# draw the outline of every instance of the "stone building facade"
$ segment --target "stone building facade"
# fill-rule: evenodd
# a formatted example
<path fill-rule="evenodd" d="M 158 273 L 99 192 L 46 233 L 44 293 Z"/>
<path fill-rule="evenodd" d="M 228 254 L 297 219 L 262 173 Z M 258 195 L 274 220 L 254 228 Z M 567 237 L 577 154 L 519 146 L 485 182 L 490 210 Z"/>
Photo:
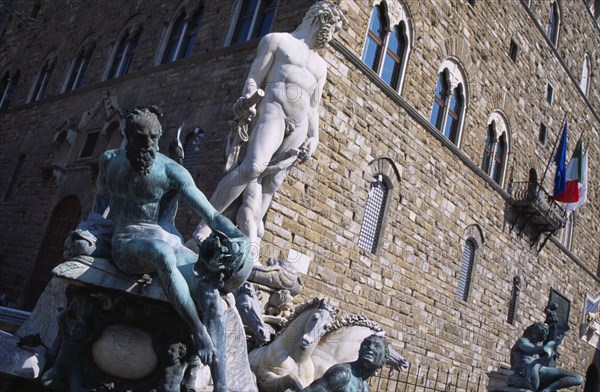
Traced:
<path fill-rule="evenodd" d="M 302 297 L 326 296 L 344 312 L 363 313 L 385 326 L 393 343 L 411 362 L 480 375 L 508 362 L 509 349 L 529 323 L 542 320 L 550 294 L 563 308 L 572 330 L 563 345 L 560 365 L 588 375 L 588 386 L 600 369 L 599 352 L 586 341 L 586 313 L 597 310 L 600 297 L 600 208 L 597 195 L 600 148 L 600 34 L 593 1 L 583 0 L 403 0 L 340 0 L 350 24 L 322 54 L 330 69 L 320 107 L 321 135 L 316 157 L 292 170 L 266 217 L 262 256 L 285 259 L 292 249 L 311 258 Z M 165 152 L 180 125 L 188 159 L 184 163 L 202 190 L 209 196 L 222 176 L 224 146 L 232 104 L 240 93 L 262 31 L 292 31 L 313 1 L 259 1 L 254 13 L 244 1 L 214 2 L 203 0 L 87 3 L 19 0 L 4 2 L 0 35 L 0 73 L 3 95 L 0 114 L 0 286 L 12 307 L 30 309 L 60 258 L 64 233 L 91 211 L 99 153 L 122 144 L 120 111 L 139 105 L 158 105 L 164 110 L 161 149 Z M 589 202 L 567 217 L 567 225 L 546 239 L 547 229 L 534 226 L 514 203 L 515 195 L 535 170 L 543 188 L 551 192 L 555 164 L 547 168 L 568 111 L 568 158 L 582 132 L 589 156 Z M 199 220 L 183 205 L 176 221 L 181 232 L 188 237 Z M 243 18 L 255 28 L 243 37 Z"/>

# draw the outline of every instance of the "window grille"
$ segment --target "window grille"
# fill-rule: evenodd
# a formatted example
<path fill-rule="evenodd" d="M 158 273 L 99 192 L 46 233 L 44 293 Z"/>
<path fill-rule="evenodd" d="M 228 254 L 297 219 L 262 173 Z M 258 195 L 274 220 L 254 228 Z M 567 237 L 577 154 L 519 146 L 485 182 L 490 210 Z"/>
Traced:
<path fill-rule="evenodd" d="M 513 283 L 507 318 L 507 322 L 512 325 L 514 325 L 518 300 L 520 294 L 521 288 L 521 280 L 518 275 L 513 278 Z"/>
<path fill-rule="evenodd" d="M 471 283 L 471 279 L 473 268 L 475 252 L 477 246 L 475 241 L 471 238 L 468 238 L 465 244 L 458 284 L 457 298 L 461 300 L 466 301 L 468 298 L 469 291 Z"/>
<path fill-rule="evenodd" d="M 389 187 L 385 183 L 380 175 L 372 180 L 369 192 L 367 203 L 359 237 L 358 244 L 360 248 L 371 253 L 375 253 L 381 232 L 382 225 L 389 191 Z"/>
<path fill-rule="evenodd" d="M 199 156 L 200 146 L 205 135 L 204 131 L 199 128 L 195 128 L 194 130 L 187 139 L 184 149 L 184 153 L 183 166 L 190 172 L 197 164 Z"/>

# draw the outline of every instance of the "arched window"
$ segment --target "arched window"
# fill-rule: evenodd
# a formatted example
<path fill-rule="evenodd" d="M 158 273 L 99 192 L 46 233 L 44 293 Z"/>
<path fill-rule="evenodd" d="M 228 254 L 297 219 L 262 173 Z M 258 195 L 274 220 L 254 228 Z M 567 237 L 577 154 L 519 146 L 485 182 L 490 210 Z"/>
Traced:
<path fill-rule="evenodd" d="M 586 53 L 583 60 L 582 70 L 580 84 L 580 88 L 586 97 L 590 96 L 589 95 L 590 82 L 591 70 L 590 64 L 589 55 Z"/>
<path fill-rule="evenodd" d="M 364 49 L 362 59 L 364 63 L 376 72 L 378 72 L 383 45 L 384 35 L 384 30 L 386 23 L 383 19 L 384 14 L 382 5 L 374 6 L 371 16 L 367 38 Z"/>
<path fill-rule="evenodd" d="M 462 86 L 460 85 L 455 88 L 449 98 L 449 100 L 446 123 L 444 130 L 444 136 L 450 140 L 455 144 L 459 143 L 458 142 L 458 129 L 461 111 L 462 111 L 463 99 Z"/>
<path fill-rule="evenodd" d="M 465 239 L 462 258 L 460 262 L 460 268 L 458 277 L 456 298 L 463 301 L 467 301 L 470 293 L 474 267 L 479 249 L 484 243 L 484 238 L 482 230 L 478 224 L 472 224 L 465 229 L 464 236 Z"/>
<path fill-rule="evenodd" d="M 81 49 L 80 50 L 77 55 L 72 62 L 69 71 L 66 85 L 65 86 L 63 92 L 71 91 L 77 89 L 83 85 L 84 78 L 87 67 L 92 55 L 94 49 L 94 45 L 93 43 Z"/>
<path fill-rule="evenodd" d="M 193 132 L 188 135 L 184 148 L 184 157 L 182 165 L 190 172 L 195 168 L 198 162 L 200 148 L 203 138 L 204 140 L 205 132 L 200 128 L 195 128 Z"/>
<path fill-rule="evenodd" d="M 17 83 L 20 75 L 20 70 L 13 73 L 6 71 L 2 77 L 0 81 L 0 110 L 6 109 L 9 106 L 11 98 Z"/>
<path fill-rule="evenodd" d="M 461 265 L 458 283 L 458 288 L 456 297 L 461 300 L 467 301 L 470 289 L 473 269 L 475 256 L 475 252 L 477 248 L 477 242 L 472 238 L 468 238 L 465 243 Z"/>
<path fill-rule="evenodd" d="M 458 64 L 454 59 L 449 59 L 444 61 L 438 74 L 438 78 L 435 91 L 430 119 L 430 123 L 441 132 L 448 139 L 453 143 L 458 146 L 460 141 L 464 119 L 467 97 L 463 73 Z"/>
<path fill-rule="evenodd" d="M 506 161 L 508 154 L 508 147 L 507 134 L 508 130 L 506 122 L 496 111 L 490 117 L 488 125 L 481 169 L 488 174 L 496 183 L 502 186 L 505 171 Z"/>
<path fill-rule="evenodd" d="M 502 181 L 502 177 L 505 157 L 506 153 L 506 135 L 503 133 L 499 138 L 496 144 L 494 154 L 494 159 L 490 175 L 493 180 L 501 186 Z"/>
<path fill-rule="evenodd" d="M 38 101 L 42 99 L 46 91 L 49 81 L 51 75 L 54 67 L 56 58 L 51 58 L 45 62 L 43 66 L 40 70 L 35 79 L 30 94 L 28 102 L 34 102 Z"/>
<path fill-rule="evenodd" d="M 108 74 L 106 79 L 118 78 L 127 74 L 129 70 L 135 51 L 137 47 L 141 32 L 141 25 L 136 25 L 127 29 L 121 38 L 114 52 Z"/>
<path fill-rule="evenodd" d="M 409 31 L 407 17 L 403 7 L 397 12 L 395 25 L 389 22 L 388 10 L 385 1 L 380 4 L 375 6 L 372 11 L 362 56 L 362 61 L 382 78 L 385 82 L 398 91 L 400 91 L 403 83 L 403 78 L 406 67 L 410 45 Z"/>
<path fill-rule="evenodd" d="M 29 310 L 33 308 L 52 276 L 51 272 L 54 267 L 63 261 L 63 250 L 65 238 L 69 232 L 75 229 L 81 218 L 81 206 L 78 198 L 74 196 L 68 196 L 61 200 L 54 209 L 43 240 L 29 286 L 28 292 L 25 301 L 25 309 Z"/>
<path fill-rule="evenodd" d="M 399 26 L 394 26 L 394 27 L 389 35 L 386 49 L 386 53 L 383 64 L 381 74 L 382 79 L 391 86 L 397 88 L 400 80 L 403 64 L 404 53 L 407 47 L 406 36 L 405 32 L 406 28 L 404 22 Z"/>
<path fill-rule="evenodd" d="M 276 9 L 279 1 L 277 0 L 244 0 L 238 7 L 239 12 L 238 14 L 230 44 L 234 44 L 248 41 L 252 39 L 261 37 L 270 32 Z"/>
<path fill-rule="evenodd" d="M 552 44 L 556 47 L 558 39 L 560 18 L 558 5 L 556 1 L 553 1 L 550 7 L 548 15 L 548 21 L 546 30 L 546 34 Z"/>
<path fill-rule="evenodd" d="M 484 150 L 482 165 L 482 170 L 489 175 L 490 172 L 491 160 L 494 153 L 494 146 L 496 138 L 496 128 L 495 121 L 492 121 L 488 126 Z"/>
<path fill-rule="evenodd" d="M 448 84 L 446 76 L 443 72 L 439 74 L 437 83 L 435 93 L 432 111 L 430 119 L 430 123 L 439 130 L 441 129 L 443 123 L 446 106 L 446 99 L 448 95 Z"/>
<path fill-rule="evenodd" d="M 184 8 L 180 13 L 179 17 L 174 22 L 171 26 L 170 34 L 164 52 L 161 63 L 163 64 L 172 62 L 180 59 L 189 57 L 192 53 L 193 47 L 196 41 L 196 36 L 200 27 L 201 15 L 201 9 L 196 10 L 191 16 L 188 16 Z"/>

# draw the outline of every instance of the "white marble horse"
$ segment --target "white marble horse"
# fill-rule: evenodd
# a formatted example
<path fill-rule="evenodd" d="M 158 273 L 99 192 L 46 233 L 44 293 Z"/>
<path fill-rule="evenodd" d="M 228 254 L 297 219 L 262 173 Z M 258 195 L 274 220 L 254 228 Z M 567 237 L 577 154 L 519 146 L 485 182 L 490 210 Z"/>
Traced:
<path fill-rule="evenodd" d="M 288 389 L 299 391 L 309 385 L 314 379 L 314 368 L 311 357 L 319 341 L 329 325 L 334 319 L 337 313 L 336 308 L 326 303 L 324 299 L 315 298 L 299 306 L 289 318 L 283 329 L 270 344 L 256 349 L 249 353 L 250 367 L 256 376 L 259 389 L 264 392 L 276 392 Z"/>
<path fill-rule="evenodd" d="M 350 315 L 331 324 L 326 333 L 320 340 L 312 355 L 314 367 L 314 379 L 320 378 L 325 372 L 328 369 L 335 364 L 355 361 L 358 357 L 359 349 L 362 342 L 365 338 L 373 334 L 384 336 L 385 332 L 379 324 L 363 315 Z M 386 366 L 389 366 L 396 370 L 400 371 L 408 367 L 408 362 L 397 352 L 389 345 L 389 355 L 386 361 Z"/>

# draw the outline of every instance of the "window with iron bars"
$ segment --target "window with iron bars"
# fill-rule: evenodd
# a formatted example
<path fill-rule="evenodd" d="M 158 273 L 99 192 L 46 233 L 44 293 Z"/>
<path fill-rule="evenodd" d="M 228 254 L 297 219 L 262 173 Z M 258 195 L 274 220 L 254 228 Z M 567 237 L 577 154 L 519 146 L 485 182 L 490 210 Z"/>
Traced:
<path fill-rule="evenodd" d="M 380 236 L 389 192 L 389 187 L 385 182 L 383 176 L 380 174 L 372 180 L 360 233 L 358 243 L 360 248 L 371 253 L 376 253 L 376 251 Z"/>

